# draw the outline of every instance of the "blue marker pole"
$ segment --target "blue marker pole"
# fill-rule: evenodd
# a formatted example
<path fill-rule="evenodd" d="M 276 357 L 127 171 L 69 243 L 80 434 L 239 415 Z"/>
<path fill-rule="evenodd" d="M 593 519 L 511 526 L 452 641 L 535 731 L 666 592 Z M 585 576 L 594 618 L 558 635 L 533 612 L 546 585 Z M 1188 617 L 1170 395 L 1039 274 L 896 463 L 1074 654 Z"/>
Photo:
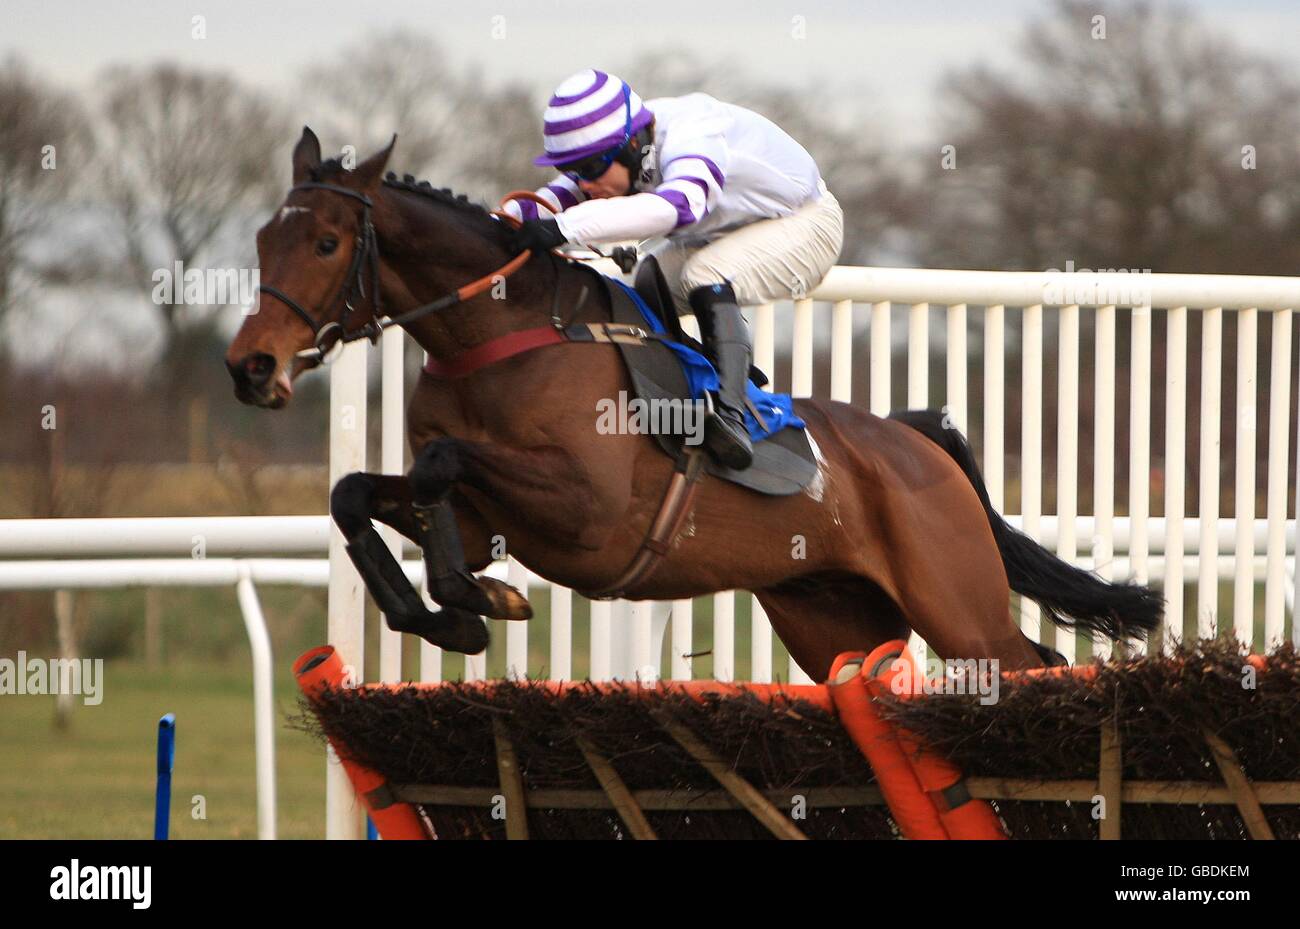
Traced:
<path fill-rule="evenodd" d="M 167 840 L 169 831 L 169 814 L 171 795 L 171 780 L 175 750 L 175 715 L 170 712 L 159 719 L 158 729 L 157 752 L 155 822 L 154 840 Z"/>

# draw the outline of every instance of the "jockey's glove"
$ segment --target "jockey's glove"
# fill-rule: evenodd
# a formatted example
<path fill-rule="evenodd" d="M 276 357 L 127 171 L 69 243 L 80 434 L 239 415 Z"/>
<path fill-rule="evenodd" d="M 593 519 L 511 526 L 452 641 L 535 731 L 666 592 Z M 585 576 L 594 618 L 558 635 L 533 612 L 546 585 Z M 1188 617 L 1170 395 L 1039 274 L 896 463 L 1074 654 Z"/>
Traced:
<path fill-rule="evenodd" d="M 531 250 L 535 253 L 542 253 L 565 243 L 567 239 L 560 230 L 556 221 L 552 219 L 533 219 L 525 222 L 511 233 L 510 247 L 513 254 L 517 254 L 525 250 Z"/>

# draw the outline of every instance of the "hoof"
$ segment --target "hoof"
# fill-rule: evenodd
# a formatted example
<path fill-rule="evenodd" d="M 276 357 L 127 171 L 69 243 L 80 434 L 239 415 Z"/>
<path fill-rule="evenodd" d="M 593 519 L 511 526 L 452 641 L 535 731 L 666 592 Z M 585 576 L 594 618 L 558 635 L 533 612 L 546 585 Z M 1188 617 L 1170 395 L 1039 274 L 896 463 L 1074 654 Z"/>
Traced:
<path fill-rule="evenodd" d="M 484 615 L 503 620 L 528 620 L 534 615 L 529 602 L 518 590 L 506 583 L 490 577 L 475 578 L 482 592 L 488 599 L 489 607 Z"/>
<path fill-rule="evenodd" d="M 1044 663 L 1044 667 L 1068 667 L 1070 662 L 1059 652 L 1041 644 L 1031 641 L 1031 643 Z"/>

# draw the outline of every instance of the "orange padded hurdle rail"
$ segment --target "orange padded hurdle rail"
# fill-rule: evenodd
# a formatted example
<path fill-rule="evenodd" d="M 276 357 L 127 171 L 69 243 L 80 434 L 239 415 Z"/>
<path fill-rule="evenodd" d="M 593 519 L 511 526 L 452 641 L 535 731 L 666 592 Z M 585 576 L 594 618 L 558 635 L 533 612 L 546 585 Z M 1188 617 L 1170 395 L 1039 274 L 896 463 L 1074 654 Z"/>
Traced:
<path fill-rule="evenodd" d="M 416 808 L 411 804 L 393 801 L 388 795 L 388 784 L 380 774 L 349 759 L 340 745 L 333 746 L 356 793 L 366 808 L 381 837 L 386 840 L 414 840 L 431 838 L 431 833 Z M 325 688 L 341 688 L 345 686 L 345 673 L 342 661 L 332 646 L 321 646 L 305 653 L 294 663 L 294 674 L 302 693 L 311 700 Z"/>
<path fill-rule="evenodd" d="M 923 744 L 917 736 L 903 727 L 893 727 L 895 737 L 925 796 L 951 839 L 1007 839 L 1006 832 L 987 801 L 973 799 L 967 790 L 962 773 L 954 764 Z M 867 678 L 867 688 L 876 698 L 892 694 L 900 696 L 913 695 L 918 678 L 912 654 L 903 640 L 896 640 L 879 647 L 868 656 L 862 671 Z"/>
<path fill-rule="evenodd" d="M 675 692 L 699 699 L 711 695 L 750 695 L 769 702 L 779 697 L 805 701 L 832 715 L 836 710 L 824 685 L 758 684 L 741 684 L 713 681 L 664 682 L 653 685 L 632 685 L 615 682 L 553 681 L 531 681 L 528 686 L 559 694 L 578 689 L 602 692 L 625 691 L 632 686 L 643 692 Z M 379 773 L 349 758 L 345 747 L 330 741 L 358 795 L 383 839 L 431 839 L 431 830 L 414 804 L 393 800 L 386 781 Z M 348 686 L 343 665 L 334 648 L 326 644 L 304 653 L 294 664 L 295 677 L 303 694 L 311 699 L 324 688 L 342 688 Z M 392 689 L 429 689 L 443 686 L 439 681 L 397 684 L 369 683 L 360 686 L 367 690 Z M 494 682 L 484 681 L 483 686 L 491 686 Z"/>
<path fill-rule="evenodd" d="M 907 653 L 906 642 L 897 650 L 898 642 L 892 642 L 873 651 L 870 656 L 861 652 L 840 654 L 833 663 L 828 686 L 840 722 L 871 766 L 890 811 L 903 836 L 910 839 L 946 839 L 950 837 L 932 802 L 925 792 L 896 735 L 895 729 L 877 714 L 868 682 L 874 675 L 878 663 L 888 663 Z"/>
<path fill-rule="evenodd" d="M 893 640 L 868 653 L 844 653 L 833 664 L 829 686 L 841 723 L 870 763 L 894 819 L 905 839 L 1006 839 L 1005 830 L 987 802 L 970 798 L 959 768 L 922 744 L 914 735 L 879 716 L 875 700 L 889 695 L 904 696 L 912 694 L 917 672 L 905 640 Z"/>
<path fill-rule="evenodd" d="M 662 682 L 650 685 L 572 681 L 534 681 L 527 684 L 558 695 L 578 689 L 601 692 L 681 693 L 700 700 L 709 695 L 751 695 L 767 702 L 780 698 L 804 700 L 836 716 L 872 768 L 886 803 L 903 836 L 910 839 L 1007 839 L 999 819 L 986 801 L 970 798 L 959 768 L 921 743 L 917 736 L 881 717 L 875 705 L 881 697 L 913 695 L 917 671 L 906 642 L 895 639 L 868 653 L 845 652 L 832 665 L 829 682 L 820 685 L 742 684 L 711 681 Z M 430 839 L 431 828 L 415 805 L 394 800 L 382 775 L 348 758 L 345 746 L 333 746 L 357 794 L 384 839 Z M 293 666 L 301 691 L 310 699 L 324 689 L 347 687 L 343 665 L 332 646 L 323 646 L 304 653 Z M 1093 679 L 1099 669 L 1094 665 L 1003 672 L 1002 679 L 1067 675 Z M 441 687 L 436 683 L 362 684 L 367 690 Z M 1264 657 L 1250 654 L 1246 660 L 1257 669 L 1265 668 Z"/>

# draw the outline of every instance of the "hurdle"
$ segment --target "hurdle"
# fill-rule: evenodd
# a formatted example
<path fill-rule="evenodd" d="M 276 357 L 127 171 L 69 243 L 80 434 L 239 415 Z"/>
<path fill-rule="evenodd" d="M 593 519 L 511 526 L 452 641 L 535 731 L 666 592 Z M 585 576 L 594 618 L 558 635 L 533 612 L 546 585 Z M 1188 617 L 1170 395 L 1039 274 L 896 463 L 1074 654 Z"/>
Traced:
<path fill-rule="evenodd" d="M 1300 838 L 1300 744 L 1285 738 L 1300 700 L 1300 662 L 1291 648 L 1270 656 L 1242 655 L 1211 639 L 1183 652 L 1080 667 L 999 674 L 1004 699 L 984 706 L 971 695 L 919 694 L 906 643 L 898 640 L 869 653 L 842 654 L 824 685 L 783 685 L 698 681 L 653 684 L 538 681 L 453 682 L 348 687 L 342 663 L 329 646 L 311 650 L 294 665 L 316 732 L 327 737 L 383 838 L 724 838 L 728 837 L 974 839 L 1031 838 Z M 1026 736 L 1027 720 L 1056 736 Z"/>
<path fill-rule="evenodd" d="M 426 809 L 474 808 L 471 818 L 494 806 L 509 810 L 552 808 L 595 814 L 598 820 L 608 819 L 606 811 L 616 814 L 629 835 L 640 838 L 656 837 L 647 817 L 669 812 L 689 814 L 721 813 L 751 821 L 758 832 L 792 840 L 807 837 L 779 807 L 783 792 L 772 788 L 761 790 L 732 768 L 697 731 L 674 718 L 668 705 L 684 700 L 711 714 L 722 700 L 784 707 L 797 705 L 804 712 L 818 715 L 824 728 L 834 709 L 824 686 L 743 684 L 713 681 L 694 681 L 646 686 L 616 682 L 532 681 L 484 681 L 348 686 L 347 671 L 335 649 L 325 645 L 301 655 L 293 670 L 305 697 L 317 707 L 356 697 L 468 698 L 473 706 L 507 693 L 561 705 L 568 699 L 625 702 L 630 697 L 648 711 L 656 728 L 685 758 L 697 777 L 721 789 L 722 795 L 703 798 L 696 790 L 677 795 L 672 791 L 642 789 L 636 781 L 626 782 L 602 748 L 600 734 L 579 735 L 572 746 L 597 789 L 531 789 L 524 784 L 522 762 L 532 756 L 530 747 L 502 724 L 490 722 L 478 735 L 491 739 L 494 770 L 500 779 L 494 787 L 446 785 L 401 784 L 355 753 L 339 732 L 329 737 L 330 744 L 350 777 L 356 794 L 385 839 L 418 839 L 439 836 L 439 814 L 429 815 Z M 879 791 L 869 786 L 856 789 L 812 788 L 802 800 L 815 811 L 847 804 L 860 807 L 879 803 Z M 508 838 L 528 838 L 527 816 L 502 816 Z M 846 758 L 859 774 L 865 774 L 861 756 L 850 752 Z"/>
<path fill-rule="evenodd" d="M 553 699 L 586 694 L 615 700 L 632 694 L 646 708 L 655 725 L 724 791 L 722 797 L 651 789 L 630 790 L 593 733 L 576 733 L 572 740 L 600 790 L 526 789 L 515 746 L 499 716 L 490 725 L 500 781 L 497 787 L 395 785 L 373 767 L 353 756 L 337 733 L 329 737 L 357 794 L 383 837 L 393 839 L 435 838 L 440 833 L 424 806 L 501 806 L 507 838 L 529 838 L 528 816 L 509 815 L 511 810 L 545 808 L 592 812 L 611 808 L 631 838 L 658 838 L 645 813 L 696 815 L 706 812 L 746 812 L 770 834 L 782 839 L 809 839 L 799 823 L 776 805 L 788 799 L 804 809 L 887 806 L 903 838 L 1007 838 L 990 806 L 968 794 L 955 766 L 919 748 L 904 730 L 893 728 L 874 711 L 867 670 L 893 663 L 910 667 L 910 652 L 902 641 L 887 643 L 871 654 L 841 654 L 829 685 L 750 685 L 713 681 L 693 681 L 648 687 L 539 680 L 523 687 Z M 874 772 L 879 785 L 819 785 L 785 794 L 771 785 L 760 791 L 696 731 L 699 727 L 674 718 L 673 697 L 716 708 L 716 700 L 746 700 L 795 713 L 815 712 L 837 718 Z M 293 670 L 305 697 L 318 704 L 346 692 L 347 673 L 334 649 L 324 645 L 301 656 Z M 453 693 L 455 684 L 365 688 L 371 694 Z M 470 700 L 490 700 L 494 685 L 479 684 Z M 865 781 L 869 771 L 860 767 L 854 773 Z"/>

